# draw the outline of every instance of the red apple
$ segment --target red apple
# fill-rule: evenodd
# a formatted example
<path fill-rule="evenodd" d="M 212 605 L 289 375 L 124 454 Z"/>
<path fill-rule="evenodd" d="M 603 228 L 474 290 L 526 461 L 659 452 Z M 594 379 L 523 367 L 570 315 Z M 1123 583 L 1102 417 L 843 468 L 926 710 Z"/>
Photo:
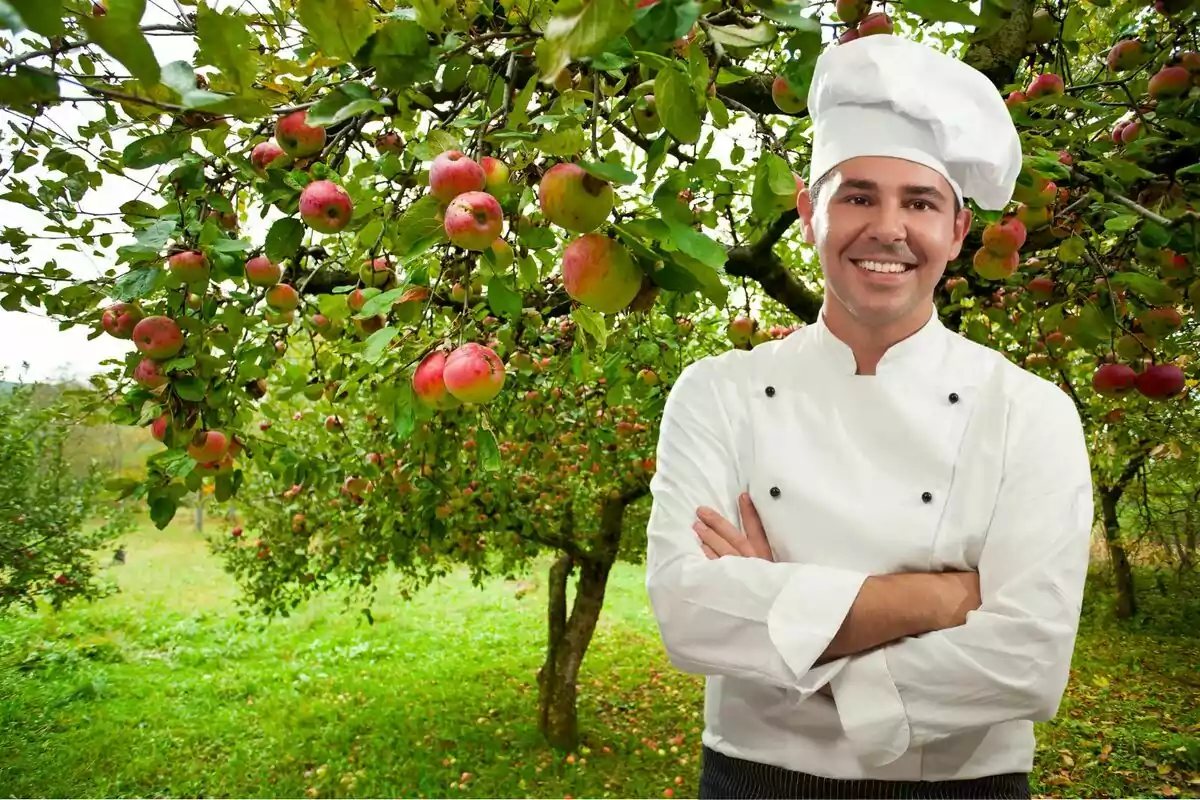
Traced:
<path fill-rule="evenodd" d="M 482 167 L 459 150 L 448 150 L 437 156 L 432 163 L 429 174 L 430 193 L 444 205 L 450 204 L 459 194 L 483 191 L 487 182 L 487 177 Z"/>
<path fill-rule="evenodd" d="M 502 362 L 493 350 L 477 343 L 468 342 L 455 350 L 447 357 L 443 369 L 442 377 L 447 391 L 461 402 L 480 404 L 488 403 L 498 395 L 505 381 L 505 370 Z"/>
<path fill-rule="evenodd" d="M 210 274 L 210 268 L 205 255 L 198 251 L 184 251 L 173 255 L 168 259 L 169 269 L 173 276 L 185 284 L 196 284 L 206 281 Z"/>
<path fill-rule="evenodd" d="M 247 280 L 251 285 L 262 287 L 270 287 L 278 283 L 282 273 L 281 267 L 273 262 L 264 255 L 260 255 L 247 261 L 245 268 Z"/>
<path fill-rule="evenodd" d="M 198 432 L 189 444 L 187 449 L 188 453 L 193 459 L 202 464 L 220 461 L 225 455 L 230 445 L 225 434 L 219 431 L 208 430 Z"/>
<path fill-rule="evenodd" d="M 324 128 L 307 124 L 307 113 L 303 109 L 286 115 L 278 120 L 275 131 L 275 137 L 282 151 L 293 158 L 303 158 L 317 154 L 324 148 L 326 141 L 326 132 Z"/>
<path fill-rule="evenodd" d="M 731 344 L 737 347 L 744 347 L 749 345 L 754 334 L 758 327 L 757 321 L 751 318 L 744 316 L 740 316 L 731 321 L 727 327 L 727 335 Z"/>
<path fill-rule="evenodd" d="M 451 243 L 468 250 L 481 251 L 489 248 L 501 233 L 503 222 L 503 212 L 499 203 L 492 195 L 482 191 L 470 191 L 458 195 L 450 203 L 444 215 L 444 229 Z"/>
<path fill-rule="evenodd" d="M 1028 98 L 1024 92 L 1018 91 L 1014 91 L 1009 94 L 1005 100 L 1005 105 L 1010 111 L 1015 107 L 1027 102 Z"/>
<path fill-rule="evenodd" d="M 973 266 L 977 274 L 988 280 L 1002 280 L 1006 279 L 1014 274 L 1019 264 L 1019 255 L 1016 251 L 1005 256 L 997 255 L 984 248 L 980 248 L 973 257 Z"/>
<path fill-rule="evenodd" d="M 173 357 L 183 348 L 183 334 L 177 324 L 170 318 L 163 316 L 153 316 L 142 319 L 133 328 L 132 338 L 138 350 L 148 357 L 157 360 L 164 360 Z"/>
<path fill-rule="evenodd" d="M 447 391 L 443 376 L 447 355 L 443 350 L 434 350 L 424 357 L 414 372 L 412 383 L 414 392 L 419 401 L 430 407 L 440 409 L 452 408 L 460 404 L 459 400 Z"/>
<path fill-rule="evenodd" d="M 1093 374 L 1092 385 L 1094 390 L 1099 394 L 1110 397 L 1115 397 L 1124 395 L 1134 388 L 1137 375 L 1132 368 L 1123 364 L 1104 364 Z"/>
<path fill-rule="evenodd" d="M 775 78 L 772 84 L 771 92 L 772 98 L 777 108 L 785 113 L 794 114 L 801 112 L 807 107 L 807 98 L 796 93 L 791 87 L 784 76 L 780 75 Z"/>
<path fill-rule="evenodd" d="M 315 231 L 328 234 L 337 233 L 345 228 L 353 216 L 353 204 L 347 192 L 340 185 L 327 180 L 321 180 L 308 184 L 302 191 L 299 202 L 299 209 L 303 222 Z"/>
<path fill-rule="evenodd" d="M 1055 289 L 1055 284 L 1053 280 L 1046 276 L 1037 276 L 1028 283 L 1027 288 L 1036 299 L 1042 301 L 1048 301 L 1053 297 Z"/>
<path fill-rule="evenodd" d="M 601 233 L 589 233 L 575 239 L 565 248 L 561 267 L 564 286 L 569 296 L 584 305 L 602 313 L 616 313 L 627 308 L 640 291 L 645 273 L 636 264 L 627 249 L 617 241 Z"/>
<path fill-rule="evenodd" d="M 1033 100 L 1045 97 L 1061 95 L 1065 90 L 1065 84 L 1059 75 L 1051 73 L 1037 75 L 1030 83 L 1025 92 L 1028 99 Z"/>
<path fill-rule="evenodd" d="M 875 12 L 864 17 L 857 27 L 858 36 L 862 37 L 877 34 L 893 34 L 893 24 L 889 16 L 883 12 Z"/>
<path fill-rule="evenodd" d="M 491 156 L 486 156 L 481 159 L 480 164 L 485 176 L 484 190 L 493 195 L 503 194 L 509 185 L 510 170 L 505 163 Z"/>
<path fill-rule="evenodd" d="M 375 141 L 375 146 L 378 152 L 385 154 L 393 154 L 398 155 L 403 152 L 403 143 L 399 134 L 393 131 L 380 134 Z"/>
<path fill-rule="evenodd" d="M 144 317 L 141 309 L 135 304 L 119 302 L 107 307 L 102 314 L 102 326 L 106 333 L 116 338 L 126 340 L 130 339 L 135 326 Z"/>
<path fill-rule="evenodd" d="M 985 248 L 997 255 L 1006 256 L 1017 251 L 1024 245 L 1027 233 L 1024 224 L 1018 219 L 1014 217 L 1008 217 L 999 222 L 989 224 L 982 233 L 982 242 Z"/>
<path fill-rule="evenodd" d="M 161 442 L 165 441 L 167 431 L 170 420 L 169 414 L 165 413 L 155 419 L 151 424 L 150 428 L 153 438 Z"/>
<path fill-rule="evenodd" d="M 871 0 L 837 0 L 835 6 L 838 17 L 841 22 L 849 26 L 855 25 L 869 13 L 871 6 Z"/>
<path fill-rule="evenodd" d="M 363 263 L 359 270 L 359 279 L 368 287 L 385 287 L 394 279 L 395 275 L 387 258 L 381 257 Z"/>
<path fill-rule="evenodd" d="M 542 178 L 538 191 L 540 208 L 543 214 L 552 224 L 577 233 L 588 233 L 596 229 L 613 212 L 614 194 L 611 184 L 592 175 L 576 164 L 563 162 L 551 167 Z"/>
<path fill-rule="evenodd" d="M 1170 334 L 1182 327 L 1183 321 L 1181 314 L 1176 308 L 1169 306 L 1148 309 L 1137 317 L 1144 331 L 1153 338 L 1160 338 Z"/>
<path fill-rule="evenodd" d="M 168 384 L 168 378 L 159 363 L 148 357 L 141 359 L 135 369 L 133 375 L 135 382 L 147 389 L 155 389 Z"/>
<path fill-rule="evenodd" d="M 250 158 L 251 163 L 257 170 L 262 171 L 274 167 L 281 167 L 287 164 L 290 159 L 280 146 L 273 140 L 260 143 L 253 148 Z"/>
<path fill-rule="evenodd" d="M 1165 66 L 1149 79 L 1148 88 L 1149 95 L 1153 98 L 1172 98 L 1181 96 L 1187 93 L 1191 85 L 1191 76 L 1187 68 L 1180 66 Z"/>
<path fill-rule="evenodd" d="M 271 287 L 266 293 L 265 298 L 267 305 L 272 309 L 279 312 L 288 312 L 293 311 L 300 305 L 300 297 L 296 289 L 289 284 L 281 283 Z"/>
<path fill-rule="evenodd" d="M 1138 39 L 1126 39 L 1115 44 L 1109 52 L 1107 58 L 1107 64 L 1109 71 L 1120 72 L 1132 69 L 1139 65 L 1143 59 L 1143 45 Z"/>
<path fill-rule="evenodd" d="M 1135 388 L 1141 394 L 1149 399 L 1156 400 L 1165 400 L 1183 391 L 1185 384 L 1185 377 L 1183 371 L 1176 364 L 1159 364 L 1147 368 L 1136 376 Z"/>

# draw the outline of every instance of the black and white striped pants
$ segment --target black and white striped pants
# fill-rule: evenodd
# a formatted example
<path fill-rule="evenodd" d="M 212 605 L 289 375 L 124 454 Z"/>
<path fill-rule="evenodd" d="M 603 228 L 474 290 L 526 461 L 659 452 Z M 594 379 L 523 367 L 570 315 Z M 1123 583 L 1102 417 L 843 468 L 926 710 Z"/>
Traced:
<path fill-rule="evenodd" d="M 960 798 L 998 799 L 1003 798 L 1031 798 L 1031 793 L 1027 773 L 1013 773 L 972 779 L 941 781 L 894 781 L 867 779 L 853 780 L 830 779 L 727 756 L 704 745 L 699 795 L 702 800 L 740 800 L 754 798 L 781 800 L 785 798 L 842 798 L 849 800 L 864 798 L 942 798 L 949 800 Z"/>

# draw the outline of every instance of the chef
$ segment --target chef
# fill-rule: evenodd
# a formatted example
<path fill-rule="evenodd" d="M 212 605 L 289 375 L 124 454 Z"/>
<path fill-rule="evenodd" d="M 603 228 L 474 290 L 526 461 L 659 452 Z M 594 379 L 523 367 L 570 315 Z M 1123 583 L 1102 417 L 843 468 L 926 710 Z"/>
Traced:
<path fill-rule="evenodd" d="M 662 419 L 648 528 L 647 589 L 666 650 L 676 668 L 707 677 L 700 797 L 1029 797 L 1035 722 L 1054 718 L 1068 677 L 1087 566 L 1094 498 L 1081 420 L 1070 398 L 1056 386 L 942 326 L 932 298 L 948 262 L 958 257 L 972 220 L 966 199 L 987 210 L 1008 204 L 1022 160 L 1020 141 L 998 92 L 979 72 L 936 50 L 890 35 L 875 35 L 827 49 L 817 63 L 808 102 L 814 130 L 809 188 L 797 200 L 806 241 L 815 246 L 824 276 L 825 300 L 818 320 L 784 339 L 700 359 L 686 367 L 670 393 Z"/>

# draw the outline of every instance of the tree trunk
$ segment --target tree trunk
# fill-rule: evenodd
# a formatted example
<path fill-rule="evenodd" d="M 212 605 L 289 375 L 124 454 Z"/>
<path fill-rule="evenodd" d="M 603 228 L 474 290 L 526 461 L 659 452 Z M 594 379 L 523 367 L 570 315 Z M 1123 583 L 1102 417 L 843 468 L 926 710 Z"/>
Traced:
<path fill-rule="evenodd" d="M 619 549 L 624 512 L 627 505 L 645 494 L 645 486 L 609 500 L 603 504 L 599 536 L 593 549 L 585 552 L 571 546 L 570 551 L 562 554 L 550 568 L 548 584 L 548 643 L 545 661 L 538 674 L 539 700 L 539 729 L 549 744 L 556 749 L 573 750 L 579 743 L 577 707 L 577 680 L 581 665 L 596 628 L 603 604 L 607 581 Z M 569 618 L 567 614 L 567 582 L 575 567 L 579 567 L 579 576 Z M 562 543 L 571 543 L 574 530 L 563 530 Z"/>
<path fill-rule="evenodd" d="M 1130 619 L 1136 612 L 1136 601 L 1132 572 L 1125 549 L 1120 539 L 1120 529 L 1117 513 L 1117 503 L 1122 493 L 1122 488 L 1115 488 L 1102 491 L 1101 500 L 1106 544 L 1114 572 L 1117 596 L 1115 613 L 1118 619 Z"/>

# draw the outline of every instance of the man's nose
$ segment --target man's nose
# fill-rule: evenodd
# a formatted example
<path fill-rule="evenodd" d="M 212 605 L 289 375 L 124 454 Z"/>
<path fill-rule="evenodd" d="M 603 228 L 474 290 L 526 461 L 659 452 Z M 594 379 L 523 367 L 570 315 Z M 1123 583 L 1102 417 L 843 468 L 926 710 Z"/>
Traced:
<path fill-rule="evenodd" d="M 900 210 L 890 203 L 880 203 L 875 206 L 873 214 L 866 231 L 870 237 L 884 244 L 892 244 L 905 241 L 907 233 Z"/>

